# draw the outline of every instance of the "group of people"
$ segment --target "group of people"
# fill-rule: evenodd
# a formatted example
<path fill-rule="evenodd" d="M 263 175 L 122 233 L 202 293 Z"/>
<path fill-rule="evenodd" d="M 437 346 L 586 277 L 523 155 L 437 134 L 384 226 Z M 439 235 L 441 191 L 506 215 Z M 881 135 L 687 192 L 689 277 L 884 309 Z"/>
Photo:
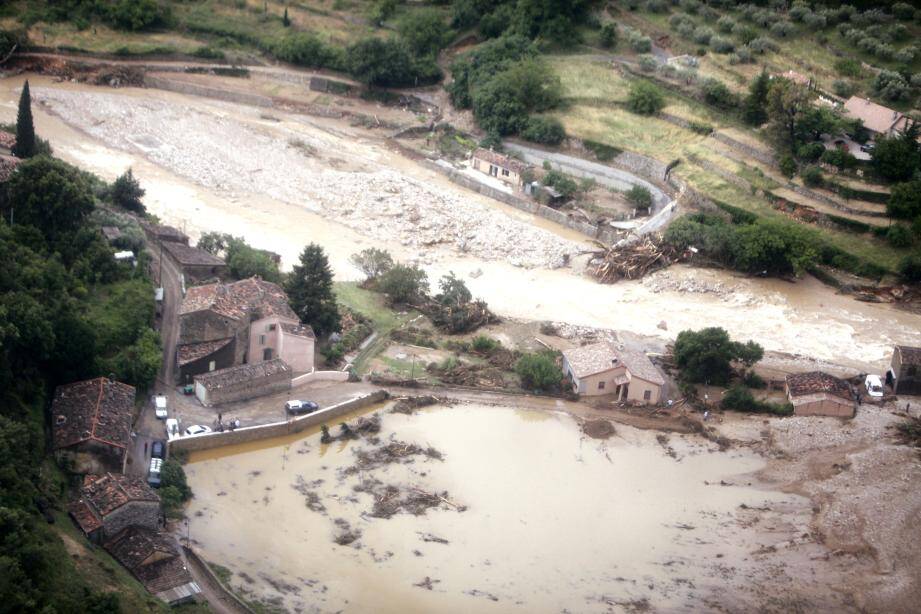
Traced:
<path fill-rule="evenodd" d="M 240 427 L 240 420 L 235 418 L 230 418 L 226 424 L 222 421 L 222 414 L 219 413 L 216 421 L 215 430 L 218 432 L 224 432 L 225 428 L 228 430 L 232 431 Z"/>

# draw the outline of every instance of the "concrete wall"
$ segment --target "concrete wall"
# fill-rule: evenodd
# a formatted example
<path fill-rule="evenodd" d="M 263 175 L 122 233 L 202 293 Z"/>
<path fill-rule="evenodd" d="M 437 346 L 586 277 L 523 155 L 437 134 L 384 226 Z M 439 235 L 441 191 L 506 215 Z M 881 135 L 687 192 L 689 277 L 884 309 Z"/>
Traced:
<path fill-rule="evenodd" d="M 255 379 L 236 382 L 232 384 L 208 391 L 201 383 L 196 382 L 196 395 L 204 406 L 212 406 L 232 402 L 246 400 L 279 392 L 290 389 L 291 385 L 292 373 L 289 369 L 264 377 L 260 377 Z"/>
<path fill-rule="evenodd" d="M 279 357 L 287 362 L 294 372 L 303 372 L 312 371 L 315 367 L 315 339 L 313 338 L 290 334 L 282 330 L 280 336 L 280 344 Z"/>
<path fill-rule="evenodd" d="M 140 526 L 156 531 L 159 526 L 159 503 L 154 501 L 132 501 L 122 506 L 106 516 L 103 522 L 105 537 L 109 539 L 125 528 L 131 526 Z"/>
<path fill-rule="evenodd" d="M 855 403 L 836 396 L 824 394 L 815 394 L 801 397 L 791 401 L 794 407 L 794 414 L 798 416 L 825 416 L 850 418 L 854 416 L 855 410 Z"/>
<path fill-rule="evenodd" d="M 315 371 L 296 377 L 292 379 L 292 388 L 303 385 L 316 382 L 347 382 L 349 375 L 347 371 Z"/>
<path fill-rule="evenodd" d="M 364 396 L 323 409 L 311 414 L 297 417 L 287 421 L 257 426 L 239 428 L 233 431 L 181 438 L 168 443 L 171 453 L 178 451 L 198 451 L 261 440 L 300 432 L 330 422 L 343 415 L 380 402 L 386 399 L 388 394 L 385 390 L 379 390 Z"/>
<path fill-rule="evenodd" d="M 235 91 L 228 91 L 188 82 L 174 80 L 156 76 L 145 75 L 145 85 L 151 87 L 184 94 L 201 96 L 230 102 L 263 107 L 270 107 L 274 106 L 271 98 L 251 93 Z"/>

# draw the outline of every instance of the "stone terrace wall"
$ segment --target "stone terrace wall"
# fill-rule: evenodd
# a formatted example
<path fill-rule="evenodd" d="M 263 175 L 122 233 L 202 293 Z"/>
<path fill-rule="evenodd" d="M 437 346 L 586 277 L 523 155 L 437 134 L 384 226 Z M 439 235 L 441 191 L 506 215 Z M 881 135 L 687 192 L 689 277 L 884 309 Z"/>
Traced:
<path fill-rule="evenodd" d="M 364 396 L 332 406 L 307 415 L 298 417 L 288 421 L 256 426 L 239 428 L 235 430 L 181 438 L 168 443 L 170 452 L 183 451 L 191 452 L 256 441 L 300 432 L 329 422 L 348 413 L 380 402 L 388 398 L 388 393 L 382 389 Z"/>
<path fill-rule="evenodd" d="M 200 96 L 229 102 L 262 107 L 273 107 L 274 103 L 271 98 L 261 95 L 243 92 L 228 91 L 197 84 L 168 79 L 150 75 L 145 75 L 145 86 L 190 95 Z"/>

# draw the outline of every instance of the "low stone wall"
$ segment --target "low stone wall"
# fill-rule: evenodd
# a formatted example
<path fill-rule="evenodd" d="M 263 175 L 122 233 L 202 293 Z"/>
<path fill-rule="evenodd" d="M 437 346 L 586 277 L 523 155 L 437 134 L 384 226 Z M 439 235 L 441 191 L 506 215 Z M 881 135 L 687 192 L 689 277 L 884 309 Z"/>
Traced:
<path fill-rule="evenodd" d="M 291 384 L 292 388 L 314 382 L 344 382 L 348 381 L 349 375 L 347 371 L 314 371 L 309 373 L 293 378 Z"/>
<path fill-rule="evenodd" d="M 886 217 L 886 211 L 882 208 L 878 211 L 869 211 L 850 207 L 825 195 L 805 187 L 791 183 L 784 187 L 802 196 L 810 198 L 847 213 L 855 215 L 862 215 L 870 217 Z"/>
<path fill-rule="evenodd" d="M 380 402 L 388 398 L 388 393 L 382 389 L 361 397 L 322 409 L 314 413 L 294 418 L 287 421 L 249 427 L 242 427 L 235 430 L 181 438 L 168 443 L 170 454 L 179 451 L 191 452 L 257 441 L 297 433 L 330 422 L 343 415 Z"/>
<path fill-rule="evenodd" d="M 150 75 L 145 75 L 145 86 L 188 95 L 195 95 L 228 102 L 270 108 L 274 106 L 272 99 L 268 97 L 256 94 L 222 90 L 198 84 L 178 81 Z"/>
<path fill-rule="evenodd" d="M 773 155 L 762 150 L 758 149 L 736 140 L 722 133 L 716 132 L 712 132 L 710 137 L 749 157 L 771 166 L 776 166 L 776 161 Z"/>

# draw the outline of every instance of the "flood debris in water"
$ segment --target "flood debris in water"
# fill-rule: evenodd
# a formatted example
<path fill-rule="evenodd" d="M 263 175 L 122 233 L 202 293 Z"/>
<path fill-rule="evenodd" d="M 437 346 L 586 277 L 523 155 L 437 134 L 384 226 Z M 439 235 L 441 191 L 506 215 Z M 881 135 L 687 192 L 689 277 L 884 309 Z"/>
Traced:
<path fill-rule="evenodd" d="M 299 591 L 299 587 L 283 580 L 274 578 L 264 573 L 260 573 L 259 577 L 278 592 L 282 594 L 295 593 Z"/>
<path fill-rule="evenodd" d="M 390 413 L 398 413 L 406 415 L 412 415 L 416 409 L 441 403 L 444 401 L 433 395 L 421 395 L 419 396 L 412 396 L 399 398 L 390 410 Z"/>
<path fill-rule="evenodd" d="M 394 463 L 402 463 L 406 464 L 414 462 L 415 457 L 422 456 L 429 459 L 443 461 L 444 455 L 432 446 L 424 447 L 411 443 L 395 440 L 384 445 L 368 450 L 361 449 L 355 451 L 356 460 L 355 464 L 342 470 L 342 475 L 352 475 L 364 471 L 370 471 Z"/>
<path fill-rule="evenodd" d="M 450 544 L 449 540 L 429 533 L 421 532 L 417 532 L 423 542 L 429 543 Z"/>
<path fill-rule="evenodd" d="M 434 589 L 434 584 L 440 583 L 440 580 L 430 578 L 428 575 L 423 580 L 412 585 L 418 587 L 423 588 L 430 591 Z"/>
<path fill-rule="evenodd" d="M 344 441 L 357 439 L 363 436 L 373 435 L 379 432 L 381 427 L 380 415 L 376 413 L 366 417 L 361 417 L 351 424 L 344 422 L 339 424 L 339 433 L 336 435 L 332 435 L 328 426 L 323 424 L 321 427 L 321 443 L 328 444 L 334 441 Z"/>
<path fill-rule="evenodd" d="M 671 447 L 668 436 L 663 434 L 659 434 L 655 436 L 657 442 L 663 448 L 668 456 L 677 460 L 677 454 L 673 447 Z"/>
<path fill-rule="evenodd" d="M 355 489 L 371 494 L 374 499 L 374 503 L 370 515 L 377 518 L 390 518 L 397 513 L 404 512 L 417 516 L 425 515 L 428 510 L 438 508 L 451 509 L 460 512 L 466 511 L 467 507 L 451 500 L 448 491 L 436 492 L 428 492 L 416 487 L 402 487 L 391 484 L 385 485 L 378 480 L 372 479 L 366 481 Z"/>
<path fill-rule="evenodd" d="M 583 432 L 589 437 L 597 439 L 607 439 L 616 433 L 614 426 L 608 420 L 600 419 L 595 420 L 586 420 L 582 425 Z"/>
<path fill-rule="evenodd" d="M 499 598 L 494 594 L 476 589 L 472 589 L 463 592 L 466 594 L 475 597 L 484 597 L 492 601 L 498 602 Z"/>
<path fill-rule="evenodd" d="M 342 518 L 335 518 L 334 523 L 337 528 L 337 532 L 334 537 L 334 542 L 339 545 L 343 546 L 350 545 L 357 541 L 361 536 L 361 531 L 356 528 L 352 528 L 349 522 Z"/>

